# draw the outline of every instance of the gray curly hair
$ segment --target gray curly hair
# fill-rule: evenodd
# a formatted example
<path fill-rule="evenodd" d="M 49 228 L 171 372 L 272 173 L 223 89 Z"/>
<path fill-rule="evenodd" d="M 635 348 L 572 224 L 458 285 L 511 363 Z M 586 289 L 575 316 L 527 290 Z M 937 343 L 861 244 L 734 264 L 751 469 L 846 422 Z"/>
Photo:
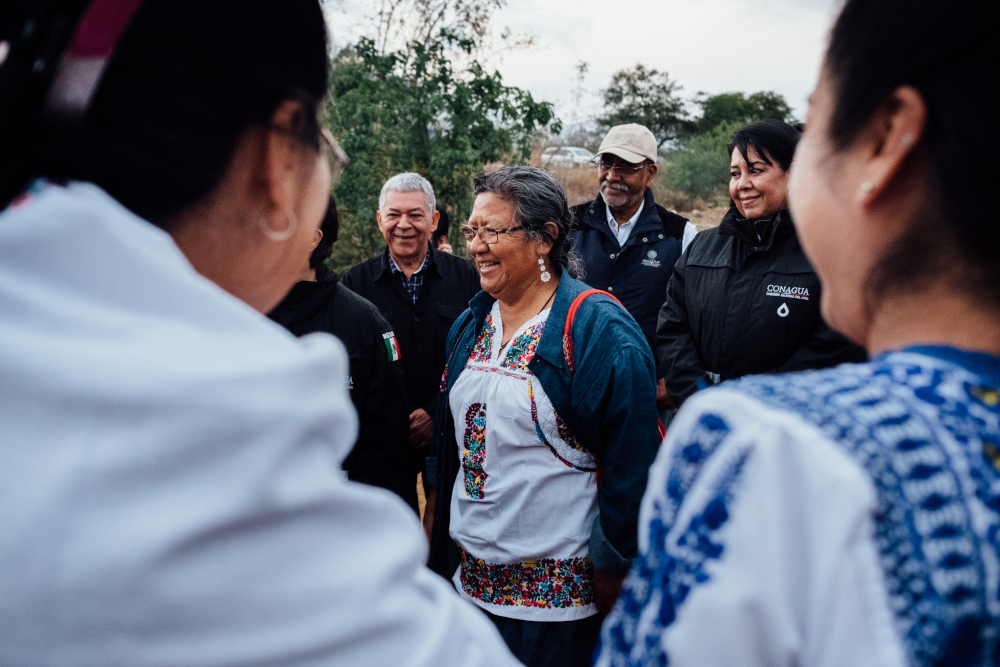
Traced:
<path fill-rule="evenodd" d="M 527 166 L 508 166 L 493 172 L 477 175 L 474 179 L 474 196 L 485 193 L 490 193 L 513 204 L 515 222 L 524 228 L 529 239 L 537 241 L 549 240 L 553 243 L 549 256 L 550 263 L 564 267 L 574 279 L 583 276 L 583 264 L 578 254 L 571 249 L 568 236 L 573 220 L 565 192 L 560 184 L 547 172 L 539 168 Z M 553 222 L 558 228 L 557 236 L 553 239 L 545 227 L 546 222 Z"/>

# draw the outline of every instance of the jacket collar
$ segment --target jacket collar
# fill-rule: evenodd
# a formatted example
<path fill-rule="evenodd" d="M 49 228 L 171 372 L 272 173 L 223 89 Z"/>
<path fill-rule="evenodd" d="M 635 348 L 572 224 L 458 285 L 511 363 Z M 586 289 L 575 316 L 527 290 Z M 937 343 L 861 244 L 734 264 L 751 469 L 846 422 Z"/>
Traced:
<path fill-rule="evenodd" d="M 535 350 L 535 356 L 542 358 L 554 366 L 561 368 L 565 367 L 562 339 L 564 326 L 572 301 L 585 290 L 589 289 L 587 285 L 571 277 L 566 270 L 560 267 L 561 275 L 560 282 L 555 295 L 545 329 Z M 496 299 L 486 292 L 482 291 L 470 301 L 469 306 L 474 318 L 474 336 L 478 334 Z"/>
<path fill-rule="evenodd" d="M 724 236 L 731 236 L 744 242 L 753 249 L 765 250 L 773 246 L 774 242 L 787 236 L 793 231 L 791 219 L 787 209 L 780 210 L 766 220 L 749 220 L 740 215 L 738 209 L 733 204 L 718 227 L 718 234 Z"/>
<path fill-rule="evenodd" d="M 332 282 L 337 283 L 339 279 L 336 273 L 328 269 L 324 263 L 320 263 L 316 270 L 316 282 L 321 283 Z"/>
<path fill-rule="evenodd" d="M 441 252 L 434 249 L 432 245 L 428 242 L 428 247 L 427 266 L 426 271 L 430 272 L 432 270 L 436 272 L 439 276 L 444 276 L 438 261 Z M 389 261 L 389 250 L 387 245 L 380 257 L 379 268 L 374 280 L 379 280 L 387 277 L 390 278 L 392 273 Z"/>

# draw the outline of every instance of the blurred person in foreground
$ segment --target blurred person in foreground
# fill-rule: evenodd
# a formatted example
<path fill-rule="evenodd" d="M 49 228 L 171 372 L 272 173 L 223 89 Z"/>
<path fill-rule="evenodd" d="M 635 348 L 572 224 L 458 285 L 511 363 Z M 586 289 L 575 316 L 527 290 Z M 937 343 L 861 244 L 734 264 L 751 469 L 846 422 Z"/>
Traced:
<path fill-rule="evenodd" d="M 592 287 L 608 291 L 621 301 L 638 323 L 651 350 L 655 350 L 655 337 L 658 313 L 675 263 L 686 246 L 695 237 L 696 229 L 689 221 L 655 203 L 651 185 L 657 173 L 657 141 L 649 129 L 636 123 L 611 127 L 597 152 L 600 191 L 595 200 L 572 207 L 574 226 L 569 235 L 572 247 L 582 257 L 584 274 L 582 280 Z M 662 376 L 658 374 L 657 404 L 662 411 L 675 407 L 665 391 Z"/>
<path fill-rule="evenodd" d="M 682 407 L 650 476 L 641 522 L 641 554 L 603 631 L 599 665 L 860 665 L 887 666 L 996 665 L 1000 649 L 1000 558 L 1000 230 L 995 223 L 994 148 L 981 133 L 999 122 L 996 106 L 975 87 L 1000 83 L 990 58 L 1000 5 L 976 1 L 848 0 L 833 28 L 793 170 L 790 199 L 800 238 L 823 283 L 822 310 L 829 323 L 869 350 L 872 361 L 819 371 L 757 377 L 698 393 Z"/>
<path fill-rule="evenodd" d="M 701 387 L 745 375 L 822 368 L 850 361 L 864 361 L 864 351 L 830 328 L 820 314 L 821 288 L 819 278 L 803 251 L 788 206 L 788 176 L 799 133 L 782 121 L 762 121 L 733 132 L 729 148 L 731 158 L 729 191 L 733 204 L 718 228 L 698 235 L 674 268 L 660 313 L 656 333 L 656 352 L 665 387 L 673 402 L 680 405 Z"/>
<path fill-rule="evenodd" d="M 432 247 L 431 241 L 440 219 L 432 185 L 417 173 L 401 173 L 387 180 L 380 195 L 377 223 L 386 241 L 386 249 L 378 255 L 350 269 L 342 280 L 346 287 L 374 304 L 393 328 L 403 369 L 410 420 L 409 435 L 410 448 L 406 463 L 406 472 L 397 491 L 417 509 L 417 476 L 424 468 L 433 434 L 433 420 L 438 398 L 438 388 L 445 361 L 445 338 L 452 323 L 468 306 L 469 300 L 480 291 L 478 275 L 469 261 Z"/>
<path fill-rule="evenodd" d="M 601 618 L 614 602 L 635 549 L 638 505 L 658 443 L 652 356 L 634 319 L 607 295 L 593 294 L 578 303 L 570 333 L 571 353 L 565 351 L 563 334 L 573 303 L 588 287 L 570 276 L 574 268 L 566 238 L 571 219 L 564 191 L 548 173 L 534 167 L 508 167 L 474 178 L 475 207 L 463 231 L 480 273 L 483 288 L 448 334 L 448 359 L 437 416 L 436 499 L 430 565 L 489 615 L 516 656 L 528 666 L 589 665 Z"/>
<path fill-rule="evenodd" d="M 267 315 L 297 336 L 322 331 L 336 336 L 345 346 L 349 361 L 348 373 L 344 380 L 358 415 L 359 429 L 357 441 L 342 465 L 350 480 L 370 484 L 391 490 L 404 487 L 399 480 L 409 453 L 409 414 L 395 333 L 373 304 L 347 289 L 323 262 L 329 258 L 340 229 L 335 200 L 331 196 L 323 221 L 315 233 L 315 248 L 305 248 L 299 280 L 284 299 Z"/>
<path fill-rule="evenodd" d="M 102 0 L 66 13 L 53 3 L 51 15 L 23 16 L 24 27 L 0 70 L 3 110 L 1 131 L 16 142 L 0 144 L 0 341 L 0 665 L 15 666 L 355 665 L 516 665 L 492 624 L 422 564 L 427 548 L 414 514 L 391 493 L 344 480 L 340 466 L 354 441 L 358 425 L 344 382 L 349 363 L 342 344 L 325 333 L 298 339 L 265 317 L 296 282 L 329 200 L 330 170 L 316 113 L 327 91 L 327 37 L 322 9 L 316 0 L 124 0 Z M 52 86 L 35 77 L 47 63 L 62 63 Z M 76 25 L 68 47 L 51 52 L 65 25 Z"/>

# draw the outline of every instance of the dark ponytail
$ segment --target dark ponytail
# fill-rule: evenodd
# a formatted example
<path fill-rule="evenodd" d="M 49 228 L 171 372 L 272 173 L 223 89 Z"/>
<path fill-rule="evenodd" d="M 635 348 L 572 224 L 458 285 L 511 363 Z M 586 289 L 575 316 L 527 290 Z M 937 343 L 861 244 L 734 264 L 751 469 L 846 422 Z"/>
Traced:
<path fill-rule="evenodd" d="M 1000 23 L 1000 4 L 994 0 L 848 0 L 833 28 L 823 70 L 832 86 L 834 102 L 829 127 L 830 140 L 841 150 L 851 144 L 881 104 L 898 87 L 908 85 L 918 89 L 928 109 L 926 130 L 915 153 L 931 176 L 930 206 L 914 221 L 909 234 L 890 250 L 870 279 L 875 291 L 916 285 L 945 271 L 964 271 L 960 282 L 971 292 L 1000 306 L 1000 226 L 996 221 L 995 148 L 988 140 L 1000 117 L 991 92 L 997 88 L 998 76 L 994 61 L 997 28 Z"/>
<path fill-rule="evenodd" d="M 266 126 L 282 100 L 299 99 L 308 110 L 295 132 L 305 145 L 319 149 L 319 128 L 315 115 L 327 85 L 327 41 L 325 23 L 318 0 L 145 0 L 124 32 L 83 118 L 38 121 L 26 128 L 27 139 L 20 155 L 0 155 L 0 191 L 5 203 L 34 177 L 93 181 L 136 214 L 158 225 L 204 198 L 219 183 L 230 162 L 238 138 L 249 126 Z"/>

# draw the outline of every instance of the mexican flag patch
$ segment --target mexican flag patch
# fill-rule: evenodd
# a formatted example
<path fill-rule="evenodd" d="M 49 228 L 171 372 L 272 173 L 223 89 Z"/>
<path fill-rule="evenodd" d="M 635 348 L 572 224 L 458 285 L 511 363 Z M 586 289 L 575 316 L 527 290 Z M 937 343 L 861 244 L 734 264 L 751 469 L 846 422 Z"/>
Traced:
<path fill-rule="evenodd" d="M 388 357 L 390 362 L 398 361 L 400 359 L 400 355 L 397 340 L 393 331 L 382 333 Z"/>

